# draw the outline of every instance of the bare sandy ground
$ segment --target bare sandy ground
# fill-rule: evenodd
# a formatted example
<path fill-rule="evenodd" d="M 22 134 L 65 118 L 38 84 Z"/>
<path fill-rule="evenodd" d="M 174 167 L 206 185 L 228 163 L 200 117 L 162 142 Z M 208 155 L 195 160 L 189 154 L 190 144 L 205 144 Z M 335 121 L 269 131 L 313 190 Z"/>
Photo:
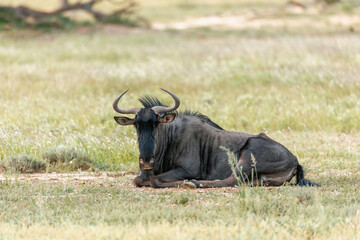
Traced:
<path fill-rule="evenodd" d="M 98 173 L 94 172 L 86 172 L 64 173 L 55 173 L 57 172 L 49 173 L 21 174 L 0 174 L 0 182 L 7 181 L 25 183 L 34 184 L 38 184 L 42 183 L 45 184 L 78 185 L 88 185 L 106 187 L 118 187 L 132 191 L 145 192 L 173 192 L 184 192 L 189 190 L 194 191 L 200 193 L 204 193 L 210 191 L 224 193 L 235 192 L 239 189 L 235 187 L 199 189 L 168 188 L 162 189 L 156 189 L 149 187 L 136 187 L 132 184 L 132 180 L 137 176 L 137 172 L 128 171 L 130 172 L 102 172 Z"/>
<path fill-rule="evenodd" d="M 188 18 L 183 20 L 164 23 L 165 22 L 153 22 L 149 30 L 161 31 L 172 30 L 176 30 L 180 31 L 198 28 L 206 28 L 228 30 L 247 30 L 276 29 L 294 29 L 294 30 L 302 28 L 321 29 L 325 29 L 332 26 L 352 30 L 360 29 L 360 16 L 346 15 L 335 15 L 323 16 L 319 18 L 308 16 L 284 17 L 279 17 L 271 15 L 265 16 L 259 16 L 250 12 L 242 15 L 227 15 L 211 16 L 192 18 Z M 98 30 L 108 34 L 128 34 L 139 33 L 147 29 L 132 28 L 111 24 L 106 24 L 97 28 Z M 78 28 L 78 33 L 87 33 L 92 31 L 89 27 Z"/>
<path fill-rule="evenodd" d="M 23 174 L 0 174 L 0 181 L 11 181 L 26 182 L 30 181 L 35 182 L 41 182 L 64 183 L 77 183 L 92 182 L 96 181 L 98 182 L 113 181 L 120 178 L 125 179 L 123 178 L 129 179 L 133 178 L 138 174 L 135 172 L 111 172 L 113 173 L 105 172 L 98 173 L 94 172 L 85 172 L 65 173 L 61 173 L 53 172 L 51 173 L 45 173 Z M 131 185 L 131 181 L 129 181 L 129 185 Z"/>
<path fill-rule="evenodd" d="M 184 30 L 193 28 L 208 27 L 215 27 L 229 29 L 236 29 L 240 30 L 245 29 L 259 29 L 269 27 L 282 27 L 295 28 L 303 26 L 310 26 L 320 28 L 331 25 L 347 27 L 352 27 L 360 25 L 360 16 L 342 15 L 337 15 L 325 16 L 320 19 L 314 19 L 310 17 L 303 16 L 299 16 L 295 18 L 283 18 L 271 16 L 258 16 L 252 13 L 246 13 L 248 14 L 233 16 L 211 16 L 195 18 L 189 18 L 182 21 L 166 23 L 156 22 L 152 23 L 152 28 L 156 30 L 164 30 L 169 29 Z"/>

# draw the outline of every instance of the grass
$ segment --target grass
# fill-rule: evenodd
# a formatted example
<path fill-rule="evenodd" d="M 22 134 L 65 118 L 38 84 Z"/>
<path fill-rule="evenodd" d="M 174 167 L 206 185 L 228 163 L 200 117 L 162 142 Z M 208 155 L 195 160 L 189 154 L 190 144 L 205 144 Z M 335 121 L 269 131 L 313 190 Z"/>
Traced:
<path fill-rule="evenodd" d="M 209 190 L 168 190 L 136 189 L 130 186 L 133 176 L 89 182 L 52 182 L 28 180 L 17 180 L 17 175 L 6 173 L 0 183 L 0 239 L 32 238 L 37 239 L 102 239 L 239 239 L 360 239 L 360 212 L 359 203 L 360 171 L 360 108 L 359 93 L 360 45 L 357 35 L 330 26 L 317 33 L 312 30 L 290 31 L 262 29 L 242 31 L 231 30 L 195 29 L 181 32 L 175 31 L 156 32 L 147 30 L 134 30 L 118 33 L 95 32 L 83 33 L 71 32 L 44 34 L 21 32 L 0 32 L 0 161 L 24 154 L 35 159 L 46 158 L 47 153 L 56 153 L 60 148 L 84 156 L 100 170 L 133 171 L 138 168 L 136 135 L 133 127 L 119 127 L 113 119 L 112 100 L 127 87 L 131 89 L 121 102 L 122 108 L 140 106 L 136 99 L 144 94 L 151 94 L 170 104 L 172 100 L 160 88 L 169 89 L 180 97 L 182 110 L 187 109 L 199 110 L 227 130 L 254 133 L 264 132 L 289 148 L 297 157 L 306 170 L 307 178 L 323 186 L 319 188 L 299 188 L 288 186 L 273 188 L 252 188 Z M 187 1 L 179 7 L 166 1 L 148 1 L 146 10 L 151 15 L 149 7 L 169 9 L 179 16 L 188 11 Z M 210 15 L 218 5 L 207 4 Z M 165 19 L 169 16 L 158 16 Z"/>
<path fill-rule="evenodd" d="M 45 172 L 45 171 L 47 167 L 47 163 L 43 160 L 34 157 L 30 155 L 22 154 L 17 154 L 19 155 L 12 156 L 2 161 L 0 161 L 0 170 L 8 171 L 9 172 L 28 173 L 41 172 Z"/>
<path fill-rule="evenodd" d="M 60 170 L 72 171 L 81 170 L 93 170 L 95 167 L 94 161 L 88 156 L 87 156 L 86 152 L 80 149 L 69 148 L 61 145 L 48 150 L 48 151 L 43 154 L 43 158 L 48 162 L 51 167 L 55 170 L 59 169 Z"/>
<path fill-rule="evenodd" d="M 91 158 L 120 166 L 124 169 L 135 170 L 137 151 L 135 131 L 130 127 L 118 127 L 113 119 L 112 100 L 125 88 L 131 89 L 122 103 L 122 107 L 139 106 L 137 98 L 143 94 L 150 93 L 169 103 L 170 99 L 158 89 L 163 87 L 176 93 L 182 101 L 181 109 L 189 108 L 201 111 L 226 129 L 255 133 L 267 132 L 291 148 L 278 131 L 288 134 L 297 134 L 298 142 L 307 134 L 314 138 L 321 132 L 323 141 L 340 133 L 349 134 L 350 138 L 358 139 L 360 120 L 355 117 L 360 115 L 357 94 L 360 84 L 357 79 L 359 66 L 357 37 L 352 35 L 326 36 L 285 36 L 281 38 L 252 38 L 226 35 L 203 39 L 193 36 L 168 33 L 152 33 L 145 32 L 121 37 L 104 34 L 88 35 L 59 34 L 50 38 L 15 39 L 4 35 L 1 40 L 2 61 L 1 76 L 1 121 L 2 143 L 0 147 L 0 158 L 24 152 L 39 157 L 51 147 L 61 145 L 83 149 Z M 341 155 L 349 151 L 353 157 L 358 146 L 354 144 L 337 153 Z M 304 152 L 309 148 L 314 146 L 305 146 Z"/>
<path fill-rule="evenodd" d="M 0 211 L 2 221 L 0 235 L 10 239 L 25 236 L 34 236 L 38 239 L 50 237 L 56 239 L 79 237 L 83 239 L 103 238 L 120 239 L 136 238 L 141 239 L 182 239 L 186 238 L 204 239 L 210 236 L 215 239 L 243 238 L 248 239 L 281 239 L 291 237 L 295 239 L 313 238 L 320 239 L 357 239 L 359 235 L 360 212 L 358 208 L 359 193 L 356 185 L 346 182 L 340 190 L 333 183 L 320 188 L 297 188 L 289 187 L 267 188 L 245 188 L 245 195 L 241 197 L 237 191 L 221 190 L 180 190 L 182 191 L 118 188 L 119 185 L 128 184 L 129 178 L 113 181 L 99 181 L 84 185 L 22 182 L 2 182 L 0 188 L 3 193 L 0 197 L 1 204 Z M 358 176 L 352 176 L 353 183 L 360 180 Z"/>

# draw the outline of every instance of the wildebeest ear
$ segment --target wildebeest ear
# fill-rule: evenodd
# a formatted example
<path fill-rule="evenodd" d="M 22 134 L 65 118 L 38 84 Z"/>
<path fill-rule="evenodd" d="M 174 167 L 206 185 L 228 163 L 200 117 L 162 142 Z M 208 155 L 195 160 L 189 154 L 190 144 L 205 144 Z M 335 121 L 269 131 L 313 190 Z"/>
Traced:
<path fill-rule="evenodd" d="M 126 117 L 122 117 L 116 116 L 114 118 L 117 123 L 121 125 L 133 125 L 135 123 L 135 119 L 131 119 Z"/>
<path fill-rule="evenodd" d="M 159 123 L 170 123 L 175 119 L 176 115 L 177 114 L 168 114 L 164 116 L 159 118 Z"/>

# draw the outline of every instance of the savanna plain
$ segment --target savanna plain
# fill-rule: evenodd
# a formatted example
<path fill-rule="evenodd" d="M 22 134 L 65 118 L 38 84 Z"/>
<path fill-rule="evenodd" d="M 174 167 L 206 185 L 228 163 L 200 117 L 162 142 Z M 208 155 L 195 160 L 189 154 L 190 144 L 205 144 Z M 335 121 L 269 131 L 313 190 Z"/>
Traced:
<path fill-rule="evenodd" d="M 108 26 L 46 32 L 27 30 L 7 30 L 0 33 L 0 167 L 0 239 L 360 239 L 360 51 L 359 24 L 351 27 L 331 24 L 328 20 L 333 16 L 350 16 L 358 14 L 335 8 L 319 13 L 283 13 L 282 1 L 160 1 L 140 1 L 139 12 L 151 21 L 161 24 L 193 18 L 212 16 L 220 10 L 230 15 L 244 14 L 255 8 L 266 13 L 281 10 L 281 14 L 269 14 L 264 20 L 280 22 L 287 21 L 291 25 L 252 26 L 239 29 L 220 25 L 182 29 L 157 30 Z M 164 88 L 175 93 L 181 100 L 180 110 L 189 109 L 199 111 L 227 130 L 254 133 L 264 132 L 287 147 L 305 168 L 307 178 L 321 185 L 320 187 L 302 188 L 289 184 L 279 187 L 246 187 L 215 189 L 164 189 L 136 188 L 131 184 L 138 167 L 137 139 L 134 127 L 121 127 L 115 123 L 112 102 L 123 90 L 131 88 L 121 101 L 121 108 L 141 106 L 137 99 L 145 94 L 154 95 L 167 104 L 172 104 L 171 98 L 159 89 Z M 27 168 L 11 169 L 11 162 L 29 160 L 37 164 L 44 174 L 23 174 Z M 56 162 L 60 155 L 65 159 L 73 156 L 74 161 Z M 32 1 L 40 6 L 43 1 Z"/>

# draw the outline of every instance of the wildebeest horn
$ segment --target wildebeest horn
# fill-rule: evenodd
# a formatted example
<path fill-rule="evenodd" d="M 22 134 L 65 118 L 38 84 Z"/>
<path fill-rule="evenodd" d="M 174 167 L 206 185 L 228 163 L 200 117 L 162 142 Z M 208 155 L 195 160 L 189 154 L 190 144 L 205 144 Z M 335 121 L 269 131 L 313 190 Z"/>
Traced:
<path fill-rule="evenodd" d="M 141 109 L 140 107 L 136 107 L 128 109 L 122 109 L 118 108 L 118 103 L 121 98 L 129 89 L 127 89 L 116 98 L 113 103 L 113 109 L 117 112 L 123 114 L 137 114 L 137 112 Z"/>
<path fill-rule="evenodd" d="M 176 95 L 169 91 L 165 89 L 161 88 L 162 90 L 166 92 L 172 96 L 175 102 L 175 105 L 170 107 L 158 106 L 152 107 L 152 108 L 155 112 L 156 113 L 158 114 L 166 112 L 170 112 L 176 110 L 180 105 L 180 101 L 178 97 Z"/>

